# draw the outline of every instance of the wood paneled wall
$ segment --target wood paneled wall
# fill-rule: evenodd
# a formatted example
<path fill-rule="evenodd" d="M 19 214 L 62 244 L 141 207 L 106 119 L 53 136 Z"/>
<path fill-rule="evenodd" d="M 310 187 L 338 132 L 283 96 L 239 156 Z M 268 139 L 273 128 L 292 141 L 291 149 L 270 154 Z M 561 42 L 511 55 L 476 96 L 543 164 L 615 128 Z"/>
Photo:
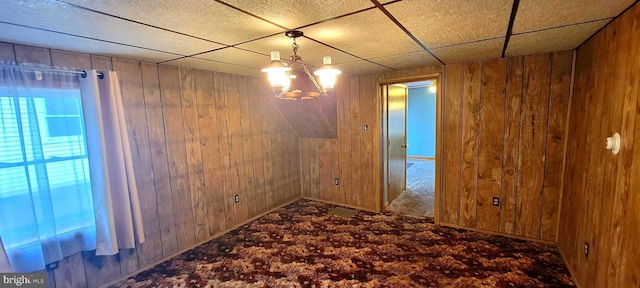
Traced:
<path fill-rule="evenodd" d="M 639 98 L 640 93 L 640 6 L 636 4 L 576 50 L 577 56 L 567 151 L 566 168 L 564 176 L 564 188 L 558 241 L 560 249 L 579 287 L 640 287 L 640 195 L 640 116 Z M 604 139 L 617 132 L 621 134 L 622 146 L 618 156 L 604 149 Z M 584 254 L 584 243 L 590 244 L 588 256 Z"/>
<path fill-rule="evenodd" d="M 380 211 L 382 207 L 382 202 L 380 190 L 382 178 L 380 158 L 380 104 L 377 100 L 378 94 L 377 82 L 390 79 L 426 75 L 440 72 L 442 68 L 434 67 L 420 68 L 372 75 L 354 76 L 343 75 L 338 79 L 334 96 L 337 109 L 337 139 L 331 138 L 305 137 L 301 135 L 300 141 L 301 161 L 301 172 L 303 181 L 302 192 L 305 197 L 347 205 L 373 211 Z M 334 178 L 339 178 L 339 185 L 334 184 Z M 321 108 L 332 104 L 321 103 Z M 324 107 L 325 114 L 332 110 Z M 364 125 L 369 126 L 366 132 Z M 327 101 L 322 98 L 318 101 Z"/>
<path fill-rule="evenodd" d="M 300 196 L 299 151 L 298 136 L 270 99 L 268 90 L 261 79 L 172 66 L 160 65 L 4 43 L 0 43 L 0 59 L 6 62 L 31 63 L 70 67 L 81 69 L 114 70 L 118 72 L 122 88 L 122 94 L 143 218 L 146 242 L 135 249 L 123 250 L 115 256 L 101 257 L 92 252 L 85 252 L 73 255 L 60 261 L 59 268 L 48 274 L 50 287 L 95 287 L 114 280 L 204 241 L 257 215 Z M 240 203 L 234 204 L 234 194 L 240 195 Z"/>
<path fill-rule="evenodd" d="M 333 94 L 326 98 L 320 99 L 317 105 L 324 108 L 325 113 L 333 110 L 326 106 L 334 105 L 337 109 L 336 121 L 337 131 L 337 138 L 300 138 L 302 190 L 302 196 L 362 208 L 375 211 L 379 195 L 374 193 L 377 181 L 375 166 L 378 159 L 374 157 L 374 148 L 378 142 L 375 99 L 373 76 L 357 76 L 341 75 L 337 81 L 336 88 Z M 334 178 L 339 178 L 339 185 L 334 184 Z M 363 130 L 365 125 L 369 127 L 368 131 Z"/>
<path fill-rule="evenodd" d="M 564 154 L 566 124 L 569 106 L 572 64 L 572 51 L 561 52 L 451 65 L 443 67 L 429 67 L 368 76 L 352 76 L 348 82 L 342 78 L 337 87 L 338 125 L 338 139 L 300 138 L 303 187 L 303 196 L 354 206 L 376 211 L 381 208 L 380 189 L 381 184 L 379 106 L 377 99 L 377 83 L 386 80 L 441 73 L 444 80 L 438 89 L 443 89 L 442 128 L 443 155 L 438 155 L 442 160 L 441 224 L 489 231 L 555 242 L 558 222 Z M 492 206 L 493 197 L 500 197 L 501 206 Z M 340 178 L 340 186 L 333 185 L 333 178 Z M 369 125 L 370 132 L 363 132 L 364 123 Z"/>
<path fill-rule="evenodd" d="M 443 113 L 443 182 L 441 223 L 463 227 L 514 235 L 527 238 L 555 241 L 561 193 L 561 175 L 563 167 L 565 132 L 570 96 L 572 51 L 552 53 L 451 65 L 445 66 L 445 75 Z M 500 206 L 492 206 L 494 196 L 501 199 Z"/>
<path fill-rule="evenodd" d="M 286 101 L 282 100 L 274 101 L 274 103 L 282 113 L 300 137 L 311 138 L 337 138 L 337 115 L 336 96 L 331 96 L 327 97 L 323 96 L 316 99 L 301 101 Z"/>

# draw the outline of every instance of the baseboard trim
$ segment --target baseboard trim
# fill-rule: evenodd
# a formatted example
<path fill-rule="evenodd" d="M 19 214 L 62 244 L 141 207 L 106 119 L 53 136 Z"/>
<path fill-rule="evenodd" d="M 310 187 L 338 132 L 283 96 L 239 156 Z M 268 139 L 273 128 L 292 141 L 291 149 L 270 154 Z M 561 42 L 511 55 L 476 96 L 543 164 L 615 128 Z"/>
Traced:
<path fill-rule="evenodd" d="M 439 225 L 441 226 L 471 231 L 486 234 L 505 237 L 515 239 L 535 242 L 553 245 L 557 247 L 557 243 L 552 241 L 545 240 L 525 237 L 517 235 L 510 234 L 492 231 L 489 231 L 475 228 L 467 227 L 455 224 L 440 222 Z"/>
<path fill-rule="evenodd" d="M 118 279 L 109 282 L 100 286 L 100 288 L 114 286 L 127 279 L 130 277 L 150 269 L 161 263 L 190 250 L 195 248 L 216 238 L 227 233 L 268 214 L 272 212 L 297 201 L 304 197 L 298 197 L 292 200 L 289 200 L 267 211 L 261 213 L 253 217 L 234 226 L 223 231 L 219 232 L 215 234 L 207 240 L 201 242 L 179 251 L 171 255 L 146 266 Z"/>
<path fill-rule="evenodd" d="M 330 201 L 303 196 L 302 198 L 308 200 L 321 202 L 333 205 L 351 208 L 353 209 L 366 211 L 376 213 L 380 213 L 374 210 L 362 207 L 351 205 L 340 203 Z"/>
<path fill-rule="evenodd" d="M 407 156 L 407 159 L 413 159 L 430 160 L 434 160 L 435 162 L 436 158 L 435 157 L 419 156 Z"/>

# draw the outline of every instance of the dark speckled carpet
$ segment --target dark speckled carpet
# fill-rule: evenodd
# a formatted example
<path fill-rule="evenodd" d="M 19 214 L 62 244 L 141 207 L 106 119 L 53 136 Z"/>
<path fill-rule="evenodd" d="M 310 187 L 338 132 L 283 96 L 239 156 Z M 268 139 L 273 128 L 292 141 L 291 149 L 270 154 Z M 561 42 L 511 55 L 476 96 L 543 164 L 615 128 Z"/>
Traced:
<path fill-rule="evenodd" d="M 575 287 L 555 247 L 543 244 L 436 226 L 430 220 L 404 216 L 390 212 L 378 214 L 361 211 L 349 218 L 326 214 L 337 206 L 306 200 L 300 200 L 158 265 L 120 283 L 120 287 Z"/>

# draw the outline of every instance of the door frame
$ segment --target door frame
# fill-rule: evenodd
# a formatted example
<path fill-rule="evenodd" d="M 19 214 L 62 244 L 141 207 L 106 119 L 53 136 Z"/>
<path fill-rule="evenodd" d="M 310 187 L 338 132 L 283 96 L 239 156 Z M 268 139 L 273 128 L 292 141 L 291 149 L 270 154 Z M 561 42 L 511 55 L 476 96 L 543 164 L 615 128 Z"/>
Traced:
<path fill-rule="evenodd" d="M 444 89 L 444 85 L 442 73 L 431 73 L 417 76 L 382 79 L 377 79 L 375 83 L 378 112 L 379 142 L 378 164 L 380 168 L 379 174 L 378 195 L 379 202 L 377 207 L 380 212 L 384 209 L 384 195 L 387 183 L 388 168 L 386 156 L 388 139 L 387 130 L 387 115 L 388 111 L 386 95 L 381 92 L 385 85 L 400 84 L 429 80 L 435 80 L 437 84 L 436 101 L 436 133 L 435 178 L 434 220 L 435 224 L 439 225 L 441 217 L 442 179 L 443 175 L 442 170 L 443 153 L 442 136 L 442 113 Z"/>

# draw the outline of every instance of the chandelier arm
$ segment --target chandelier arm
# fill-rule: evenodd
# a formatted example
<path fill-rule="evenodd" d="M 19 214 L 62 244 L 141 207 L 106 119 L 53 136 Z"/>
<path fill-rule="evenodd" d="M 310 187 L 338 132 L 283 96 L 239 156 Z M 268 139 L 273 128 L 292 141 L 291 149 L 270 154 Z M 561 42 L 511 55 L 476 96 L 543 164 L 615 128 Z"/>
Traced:
<path fill-rule="evenodd" d="M 319 84 L 316 80 L 314 76 L 311 74 L 309 70 L 301 59 L 300 60 L 304 71 L 311 80 L 314 85 L 318 91 L 321 95 L 326 96 L 325 92 L 322 89 Z"/>

